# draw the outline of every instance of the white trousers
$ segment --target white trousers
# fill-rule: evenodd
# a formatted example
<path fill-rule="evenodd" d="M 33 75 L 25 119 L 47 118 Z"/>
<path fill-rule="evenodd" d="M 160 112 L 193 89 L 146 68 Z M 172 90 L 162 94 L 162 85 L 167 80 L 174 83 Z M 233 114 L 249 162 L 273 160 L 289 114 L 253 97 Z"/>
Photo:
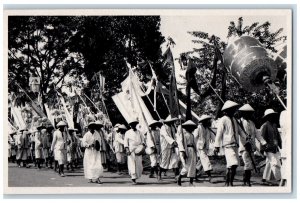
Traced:
<path fill-rule="evenodd" d="M 224 150 L 225 157 L 227 165 L 226 164 L 227 168 L 231 168 L 234 165 L 238 166 L 239 165 L 239 161 L 238 148 L 236 147 L 225 147 Z"/>
<path fill-rule="evenodd" d="M 208 171 L 212 170 L 212 166 L 208 156 L 206 152 L 206 150 L 198 150 L 199 157 L 204 171 Z"/>
<path fill-rule="evenodd" d="M 281 174 L 280 170 L 281 166 L 280 160 L 280 156 L 279 152 L 275 153 L 267 152 L 266 155 L 266 164 L 263 175 L 263 179 L 270 180 L 271 178 L 271 174 L 272 172 L 276 180 L 280 180 L 281 178 Z"/>

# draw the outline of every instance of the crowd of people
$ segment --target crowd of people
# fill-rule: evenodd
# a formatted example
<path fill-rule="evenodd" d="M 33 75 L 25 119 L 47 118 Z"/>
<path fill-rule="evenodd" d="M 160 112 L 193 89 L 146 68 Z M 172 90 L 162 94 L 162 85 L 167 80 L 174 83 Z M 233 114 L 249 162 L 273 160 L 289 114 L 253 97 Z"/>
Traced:
<path fill-rule="evenodd" d="M 258 131 L 252 119 L 255 110 L 248 104 L 241 106 L 235 102 L 228 100 L 224 104 L 221 110 L 224 114 L 216 123 L 216 130 L 212 129 L 212 116 L 202 114 L 197 124 L 191 120 L 183 121 L 179 118 L 169 116 L 165 119 L 158 121 L 154 120 L 148 123 L 148 130 L 144 134 L 139 128 L 139 122 L 134 119 L 128 122 L 129 129 L 123 124 L 117 124 L 108 132 L 100 120 L 91 120 L 87 125 L 81 140 L 78 135 L 76 129 L 69 128 L 66 122 L 62 120 L 53 127 L 41 124 L 33 130 L 22 128 L 9 134 L 8 145 L 9 161 L 16 163 L 18 167 L 31 167 L 33 163 L 37 169 L 44 167 L 54 169 L 61 177 L 65 177 L 65 167 L 69 170 L 79 167 L 83 160 L 84 176 L 88 182 L 102 184 L 101 177 L 105 176 L 104 168 L 110 168 L 111 156 L 115 156 L 115 164 L 117 168 L 117 173 L 121 174 L 126 166 L 132 182 L 135 186 L 143 171 L 143 155 L 149 156 L 150 162 L 150 173 L 149 178 L 156 178 L 159 182 L 164 178 L 163 174 L 170 170 L 174 172 L 174 179 L 180 187 L 183 178 L 188 177 L 191 187 L 197 177 L 199 170 L 203 170 L 208 177 L 208 181 L 213 182 L 212 172 L 214 168 L 209 155 L 210 143 L 214 143 L 214 154 L 219 155 L 221 151 L 225 155 L 226 165 L 225 186 L 234 186 L 234 182 L 241 156 L 244 164 L 243 182 L 245 186 L 251 186 L 252 171 L 256 169 L 255 151 L 265 155 L 266 161 L 262 182 L 268 181 L 273 176 L 280 186 L 286 185 L 287 177 L 287 132 L 286 111 L 281 112 L 280 121 L 280 132 L 277 125 L 278 113 L 271 109 L 266 109 L 263 117 L 264 123 Z M 257 147 L 257 140 L 261 147 Z"/>

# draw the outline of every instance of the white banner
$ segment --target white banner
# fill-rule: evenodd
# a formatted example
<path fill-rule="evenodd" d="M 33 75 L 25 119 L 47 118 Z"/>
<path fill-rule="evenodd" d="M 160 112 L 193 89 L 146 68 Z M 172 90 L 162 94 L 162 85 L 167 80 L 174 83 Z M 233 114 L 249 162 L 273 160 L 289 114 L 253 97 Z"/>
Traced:
<path fill-rule="evenodd" d="M 11 108 L 12 116 L 13 114 L 14 121 L 18 128 L 18 129 L 25 128 L 26 128 L 26 124 L 22 116 L 21 112 L 21 108 L 19 107 L 14 106 L 14 103 Z"/>
<path fill-rule="evenodd" d="M 122 89 L 123 91 L 113 96 L 112 98 L 122 115 L 125 119 L 128 123 L 129 122 L 134 119 L 138 119 L 140 126 L 140 130 L 144 133 L 148 132 L 147 131 L 147 123 L 148 123 L 153 120 L 153 118 L 140 95 L 142 91 L 134 78 L 133 74 L 130 72 L 129 76 L 122 83 Z M 143 114 L 144 114 L 146 121 L 144 119 Z"/>

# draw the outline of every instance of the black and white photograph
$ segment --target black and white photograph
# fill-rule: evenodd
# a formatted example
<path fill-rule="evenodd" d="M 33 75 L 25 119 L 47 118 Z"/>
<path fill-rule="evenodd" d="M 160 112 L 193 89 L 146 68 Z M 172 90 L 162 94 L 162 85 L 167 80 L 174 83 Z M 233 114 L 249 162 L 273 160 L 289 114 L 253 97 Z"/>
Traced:
<path fill-rule="evenodd" d="M 4 163 L 4 193 L 8 194 L 117 193 L 214 193 L 288 193 L 292 191 L 292 75 L 292 13 L 290 9 L 147 9 L 41 10 L 5 10 L 4 15 L 4 88 L 4 100 L 5 106 L 3 143 Z"/>

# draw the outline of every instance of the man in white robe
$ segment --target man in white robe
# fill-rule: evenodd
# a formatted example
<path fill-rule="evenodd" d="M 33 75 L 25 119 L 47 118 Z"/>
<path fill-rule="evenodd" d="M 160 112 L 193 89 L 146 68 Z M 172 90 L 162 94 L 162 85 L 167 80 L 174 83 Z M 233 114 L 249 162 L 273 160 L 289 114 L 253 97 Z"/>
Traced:
<path fill-rule="evenodd" d="M 65 129 L 67 125 L 64 121 L 60 121 L 57 125 L 58 129 L 54 132 L 53 137 L 51 148 L 51 152 L 54 152 L 55 161 L 58 163 L 59 170 L 58 172 L 61 177 L 65 177 L 64 170 L 64 165 L 66 164 L 67 158 L 67 135 L 65 131 Z"/>
<path fill-rule="evenodd" d="M 160 156 L 160 151 L 161 153 L 160 144 L 160 128 L 162 124 L 159 122 L 155 120 L 154 120 L 149 123 L 149 127 L 151 131 L 152 132 L 147 132 L 146 140 L 147 150 L 146 148 L 146 153 L 149 154 L 151 167 L 149 178 L 154 178 L 154 172 L 155 172 L 158 179 L 158 175 Z"/>
<path fill-rule="evenodd" d="M 161 180 L 161 176 L 162 172 L 166 172 L 169 169 L 173 169 L 175 174 L 175 180 L 179 174 L 179 170 L 178 166 L 179 160 L 179 156 L 178 145 L 176 141 L 176 132 L 175 121 L 179 120 L 177 119 L 179 118 L 171 118 L 171 116 L 168 116 L 166 120 L 164 120 L 164 125 L 161 127 L 160 132 L 161 155 L 160 163 L 159 180 Z"/>
<path fill-rule="evenodd" d="M 129 175 L 131 176 L 132 183 L 135 185 L 136 184 L 136 179 L 140 178 L 142 174 L 143 169 L 142 160 L 142 156 L 140 155 L 136 155 L 135 151 L 138 146 L 143 145 L 145 146 L 144 139 L 144 137 L 140 131 L 136 129 L 136 127 L 138 123 L 139 122 L 135 120 L 128 123 L 132 129 L 128 130 L 125 134 L 124 141 L 124 146 L 126 151 Z"/>
<path fill-rule="evenodd" d="M 186 175 L 190 180 L 190 186 L 193 186 L 193 181 L 196 176 L 196 163 L 197 159 L 196 150 L 196 145 L 195 141 L 194 136 L 192 133 L 195 129 L 197 127 L 195 123 L 193 121 L 189 120 L 182 124 L 182 130 L 180 126 L 179 125 L 178 132 L 178 146 L 180 153 L 180 158 L 183 166 L 178 177 L 178 181 L 177 182 L 180 187 L 181 185 L 181 178 Z"/>
<path fill-rule="evenodd" d="M 124 141 L 125 133 L 127 130 L 126 126 L 122 124 L 122 125 L 119 124 L 116 130 L 114 142 L 114 148 L 116 156 L 117 166 L 117 170 L 119 174 L 121 174 L 122 168 L 126 161 L 126 157 L 124 145 Z"/>
<path fill-rule="evenodd" d="M 196 143 L 196 146 L 199 158 L 204 171 L 208 176 L 209 180 L 210 183 L 211 181 L 211 176 L 212 166 L 210 161 L 208 155 L 210 140 L 212 140 L 212 130 L 210 129 L 211 123 L 211 118 L 213 117 L 206 115 L 202 115 L 199 120 L 199 124 L 197 129 L 194 131 L 194 135 Z"/>
<path fill-rule="evenodd" d="M 96 126 L 94 122 L 90 122 L 88 125 L 88 130 L 83 137 L 82 142 L 82 146 L 85 147 L 84 158 L 83 162 L 84 166 L 84 172 L 85 178 L 89 180 L 89 183 L 92 183 L 95 178 L 98 184 L 102 184 L 100 177 L 103 173 L 103 169 L 100 152 L 100 143 L 102 140 L 99 133 L 95 131 L 95 126 Z"/>

